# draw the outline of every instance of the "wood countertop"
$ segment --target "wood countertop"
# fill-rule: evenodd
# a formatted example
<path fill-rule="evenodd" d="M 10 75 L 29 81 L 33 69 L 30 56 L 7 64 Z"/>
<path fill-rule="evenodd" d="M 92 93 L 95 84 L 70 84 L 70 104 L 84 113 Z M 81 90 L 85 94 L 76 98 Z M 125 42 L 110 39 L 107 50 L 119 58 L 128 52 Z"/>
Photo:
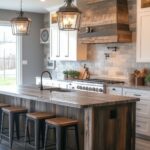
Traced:
<path fill-rule="evenodd" d="M 0 94 L 3 95 L 11 96 L 25 99 L 29 100 L 33 100 L 43 102 L 51 103 L 53 104 L 65 106 L 79 108 L 89 107 L 106 106 L 121 104 L 130 103 L 135 102 L 140 100 L 141 99 L 130 97 L 118 96 L 114 96 L 106 94 L 102 94 L 87 92 L 71 91 L 67 90 L 63 92 L 58 91 L 54 91 L 50 92 L 51 91 L 45 90 L 41 91 L 37 86 L 18 86 L 14 87 L 0 87 Z"/>

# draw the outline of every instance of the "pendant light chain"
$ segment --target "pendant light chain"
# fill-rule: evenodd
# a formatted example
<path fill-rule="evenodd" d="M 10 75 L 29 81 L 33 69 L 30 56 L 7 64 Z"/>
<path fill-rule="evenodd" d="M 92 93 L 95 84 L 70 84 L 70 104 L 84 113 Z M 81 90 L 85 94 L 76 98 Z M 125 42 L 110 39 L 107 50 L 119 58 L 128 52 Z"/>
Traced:
<path fill-rule="evenodd" d="M 22 5 L 23 1 L 21 0 L 20 0 L 20 9 L 19 16 L 12 19 L 11 20 L 12 31 L 13 35 L 20 35 L 18 36 L 28 35 L 30 33 L 30 29 L 32 20 L 29 18 L 23 16 L 24 14 L 22 7 Z"/>

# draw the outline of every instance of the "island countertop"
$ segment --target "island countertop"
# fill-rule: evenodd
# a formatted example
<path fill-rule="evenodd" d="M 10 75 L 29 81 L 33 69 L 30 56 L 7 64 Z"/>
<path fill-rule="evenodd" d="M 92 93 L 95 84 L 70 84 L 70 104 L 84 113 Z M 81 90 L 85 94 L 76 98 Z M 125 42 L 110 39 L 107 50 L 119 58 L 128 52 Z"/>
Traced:
<path fill-rule="evenodd" d="M 139 100 L 138 98 L 128 97 L 120 96 L 116 96 L 105 94 L 101 94 L 89 92 L 70 91 L 66 91 L 62 92 L 56 91 L 49 92 L 51 91 L 45 90 L 41 91 L 38 87 L 34 86 L 17 86 L 15 87 L 6 87 L 0 88 L 0 94 L 3 95 L 12 96 L 26 99 L 38 101 L 42 102 L 46 102 L 59 105 L 72 107 L 79 108 L 87 107 L 92 106 L 92 107 L 99 106 L 115 105 L 116 104 L 128 103 L 135 102 Z"/>

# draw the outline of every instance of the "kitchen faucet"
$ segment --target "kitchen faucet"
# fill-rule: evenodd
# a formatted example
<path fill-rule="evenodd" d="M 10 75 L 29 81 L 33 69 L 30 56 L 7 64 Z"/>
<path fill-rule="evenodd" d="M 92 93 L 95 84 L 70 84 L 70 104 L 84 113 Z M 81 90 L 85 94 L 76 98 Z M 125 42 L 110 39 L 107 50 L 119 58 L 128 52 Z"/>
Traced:
<path fill-rule="evenodd" d="M 49 78 L 52 79 L 51 73 L 48 71 L 43 71 L 41 75 L 41 81 L 40 90 L 44 90 L 43 85 L 43 76 L 46 72 L 47 73 L 49 74 Z"/>

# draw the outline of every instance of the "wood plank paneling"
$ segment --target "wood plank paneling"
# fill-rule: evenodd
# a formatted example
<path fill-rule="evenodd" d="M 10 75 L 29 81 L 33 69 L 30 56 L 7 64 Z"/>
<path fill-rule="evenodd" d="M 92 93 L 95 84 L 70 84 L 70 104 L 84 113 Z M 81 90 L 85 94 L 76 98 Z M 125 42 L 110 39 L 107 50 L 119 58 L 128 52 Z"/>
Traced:
<path fill-rule="evenodd" d="M 33 112 L 35 111 L 39 111 L 52 112 L 58 116 L 62 116 L 70 118 L 77 119 L 79 122 L 79 133 L 80 149 L 83 150 L 135 150 L 135 102 L 127 104 L 121 104 L 117 105 L 115 104 L 111 106 L 92 107 L 82 108 L 74 108 L 65 106 L 61 106 L 48 103 L 44 102 L 41 102 L 19 98 L 8 96 L 0 95 L 0 102 L 4 102 L 13 105 L 20 106 L 28 108 L 28 110 Z M 75 138 L 74 137 L 74 132 L 70 131 L 69 131 L 67 135 L 68 135 L 67 144 L 72 150 L 76 150 Z M 22 127 L 23 125 L 23 120 L 22 122 Z"/>

